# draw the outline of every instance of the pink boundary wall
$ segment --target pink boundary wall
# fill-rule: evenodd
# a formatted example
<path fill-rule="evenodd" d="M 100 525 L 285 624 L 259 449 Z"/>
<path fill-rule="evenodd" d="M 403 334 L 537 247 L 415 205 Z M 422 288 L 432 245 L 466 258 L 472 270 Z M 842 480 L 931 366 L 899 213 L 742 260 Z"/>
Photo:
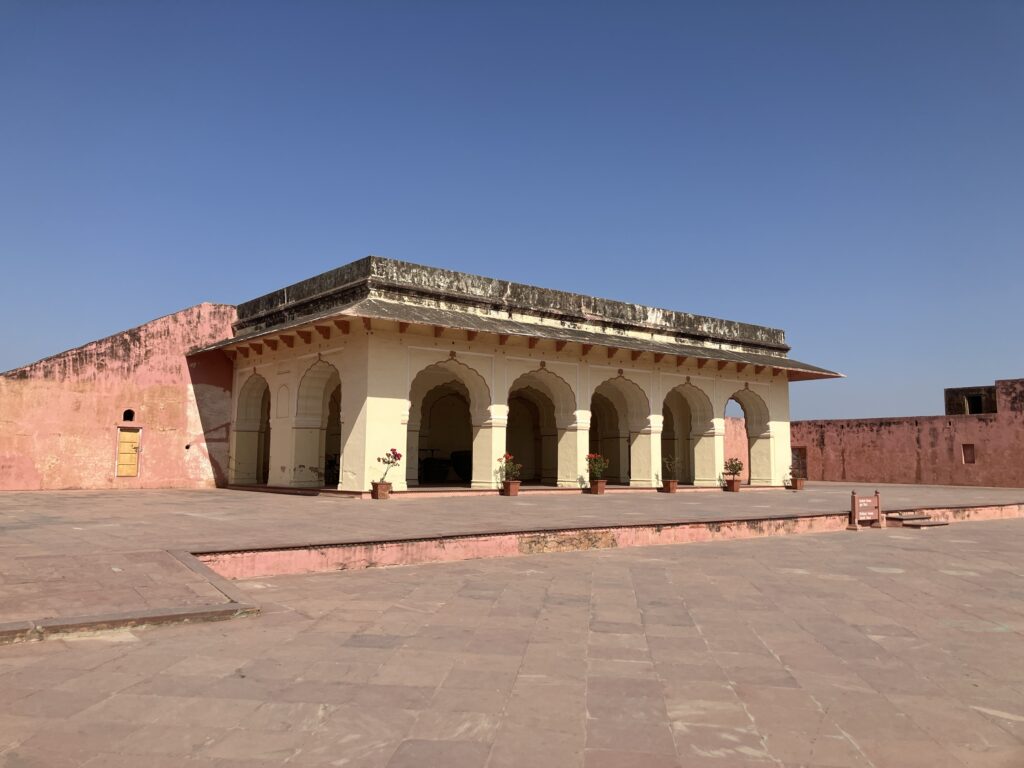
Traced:
<path fill-rule="evenodd" d="M 991 414 L 844 420 L 796 421 L 791 423 L 791 443 L 794 448 L 804 447 L 807 453 L 807 475 L 810 480 L 1003 487 L 1024 487 L 1024 379 L 996 381 L 997 413 Z M 964 464 L 963 444 L 975 445 L 975 464 Z"/>
<path fill-rule="evenodd" d="M 214 553 L 194 553 L 195 557 L 217 574 L 228 579 L 246 579 L 480 559 L 599 549 L 639 547 L 756 538 L 770 536 L 846 531 L 848 512 L 802 517 L 702 522 L 674 524 L 487 534 L 387 542 L 367 542 Z M 956 522 L 992 520 L 1024 517 L 1024 503 L 984 507 L 922 509 L 935 519 Z M 872 535 L 870 529 L 855 535 Z"/>
<path fill-rule="evenodd" d="M 727 459 L 735 457 L 740 459 L 744 464 L 744 468 L 738 479 L 744 484 L 749 482 L 749 442 L 746 432 L 745 418 L 736 417 L 724 417 L 724 458 Z"/>
<path fill-rule="evenodd" d="M 226 474 L 231 402 L 232 364 L 224 354 L 214 352 L 187 358 L 187 351 L 231 336 L 236 315 L 234 306 L 204 303 L 0 375 L 0 490 L 15 490 L 210 487 L 223 482 Z M 139 477 L 115 478 L 118 425 L 142 428 Z M 135 411 L 135 421 L 130 424 L 120 422 L 126 409 Z"/>

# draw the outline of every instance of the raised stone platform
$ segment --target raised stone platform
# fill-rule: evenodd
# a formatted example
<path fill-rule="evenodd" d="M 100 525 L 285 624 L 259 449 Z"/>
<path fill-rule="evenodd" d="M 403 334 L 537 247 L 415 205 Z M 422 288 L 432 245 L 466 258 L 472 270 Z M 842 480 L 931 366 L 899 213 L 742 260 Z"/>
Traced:
<path fill-rule="evenodd" d="M 802 493 L 772 489 L 738 493 L 625 493 L 602 497 L 562 494 L 514 497 L 414 498 L 412 494 L 385 502 L 361 501 L 326 495 L 302 496 L 216 491 L 58 492 L 0 494 L 0 636 L 10 640 L 37 639 L 48 634 L 155 623 L 217 619 L 249 613 L 255 610 L 224 578 L 360 568 L 598 548 L 615 548 L 836 530 L 844 526 L 851 486 L 815 483 Z M 974 520 L 1021 516 L 1024 505 L 1024 490 L 902 486 L 880 486 L 885 512 L 919 508 L 937 520 Z M 221 575 L 213 574 L 188 553 L 200 553 Z"/>

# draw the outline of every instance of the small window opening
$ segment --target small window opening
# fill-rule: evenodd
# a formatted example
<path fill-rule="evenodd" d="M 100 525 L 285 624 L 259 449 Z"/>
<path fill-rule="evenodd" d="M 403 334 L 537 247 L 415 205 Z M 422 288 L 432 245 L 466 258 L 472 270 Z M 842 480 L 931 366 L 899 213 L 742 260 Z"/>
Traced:
<path fill-rule="evenodd" d="M 133 422 L 135 418 L 135 413 L 133 409 L 128 409 L 123 412 L 122 421 L 127 422 Z"/>
<path fill-rule="evenodd" d="M 975 444 L 962 444 L 962 459 L 964 464 L 975 464 Z"/>
<path fill-rule="evenodd" d="M 982 414 L 984 411 L 984 403 L 983 396 L 979 394 L 965 395 L 966 414 Z"/>

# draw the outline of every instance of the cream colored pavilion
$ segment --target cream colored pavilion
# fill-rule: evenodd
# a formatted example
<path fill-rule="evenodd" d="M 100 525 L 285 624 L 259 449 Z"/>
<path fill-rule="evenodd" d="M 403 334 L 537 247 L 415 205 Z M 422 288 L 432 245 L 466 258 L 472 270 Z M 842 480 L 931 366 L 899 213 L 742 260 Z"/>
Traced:
<path fill-rule="evenodd" d="M 545 289 L 375 257 L 369 257 L 240 305 L 233 338 L 216 345 L 234 359 L 234 379 L 229 471 L 231 483 L 366 491 L 383 470 L 375 458 L 395 447 L 405 455 L 404 466 L 388 475 L 398 489 L 431 483 L 496 488 L 498 458 L 508 450 L 523 466 L 523 481 L 576 488 L 587 484 L 586 453 L 599 452 L 610 459 L 608 481 L 642 488 L 660 484 L 667 455 L 682 483 L 713 487 L 722 481 L 725 406 L 731 398 L 739 402 L 746 418 L 751 484 L 781 485 L 790 465 L 789 381 L 835 377 L 839 374 L 789 359 L 783 331 Z"/>

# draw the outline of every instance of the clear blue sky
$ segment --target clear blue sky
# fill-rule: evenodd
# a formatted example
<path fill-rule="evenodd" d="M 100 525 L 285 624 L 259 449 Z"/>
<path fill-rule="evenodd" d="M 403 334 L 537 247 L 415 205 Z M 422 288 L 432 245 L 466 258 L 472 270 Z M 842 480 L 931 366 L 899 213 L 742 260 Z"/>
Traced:
<path fill-rule="evenodd" d="M 801 418 L 941 413 L 941 388 L 1024 376 L 1021 305 L 1024 282 L 1024 4 L 1018 0 L 803 2 L 386 2 L 0 2 L 0 318 L 2 371 L 205 300 L 236 303 L 371 253 L 590 294 L 782 327 L 797 358 L 845 372 L 848 380 L 793 384 L 793 416 Z"/>

